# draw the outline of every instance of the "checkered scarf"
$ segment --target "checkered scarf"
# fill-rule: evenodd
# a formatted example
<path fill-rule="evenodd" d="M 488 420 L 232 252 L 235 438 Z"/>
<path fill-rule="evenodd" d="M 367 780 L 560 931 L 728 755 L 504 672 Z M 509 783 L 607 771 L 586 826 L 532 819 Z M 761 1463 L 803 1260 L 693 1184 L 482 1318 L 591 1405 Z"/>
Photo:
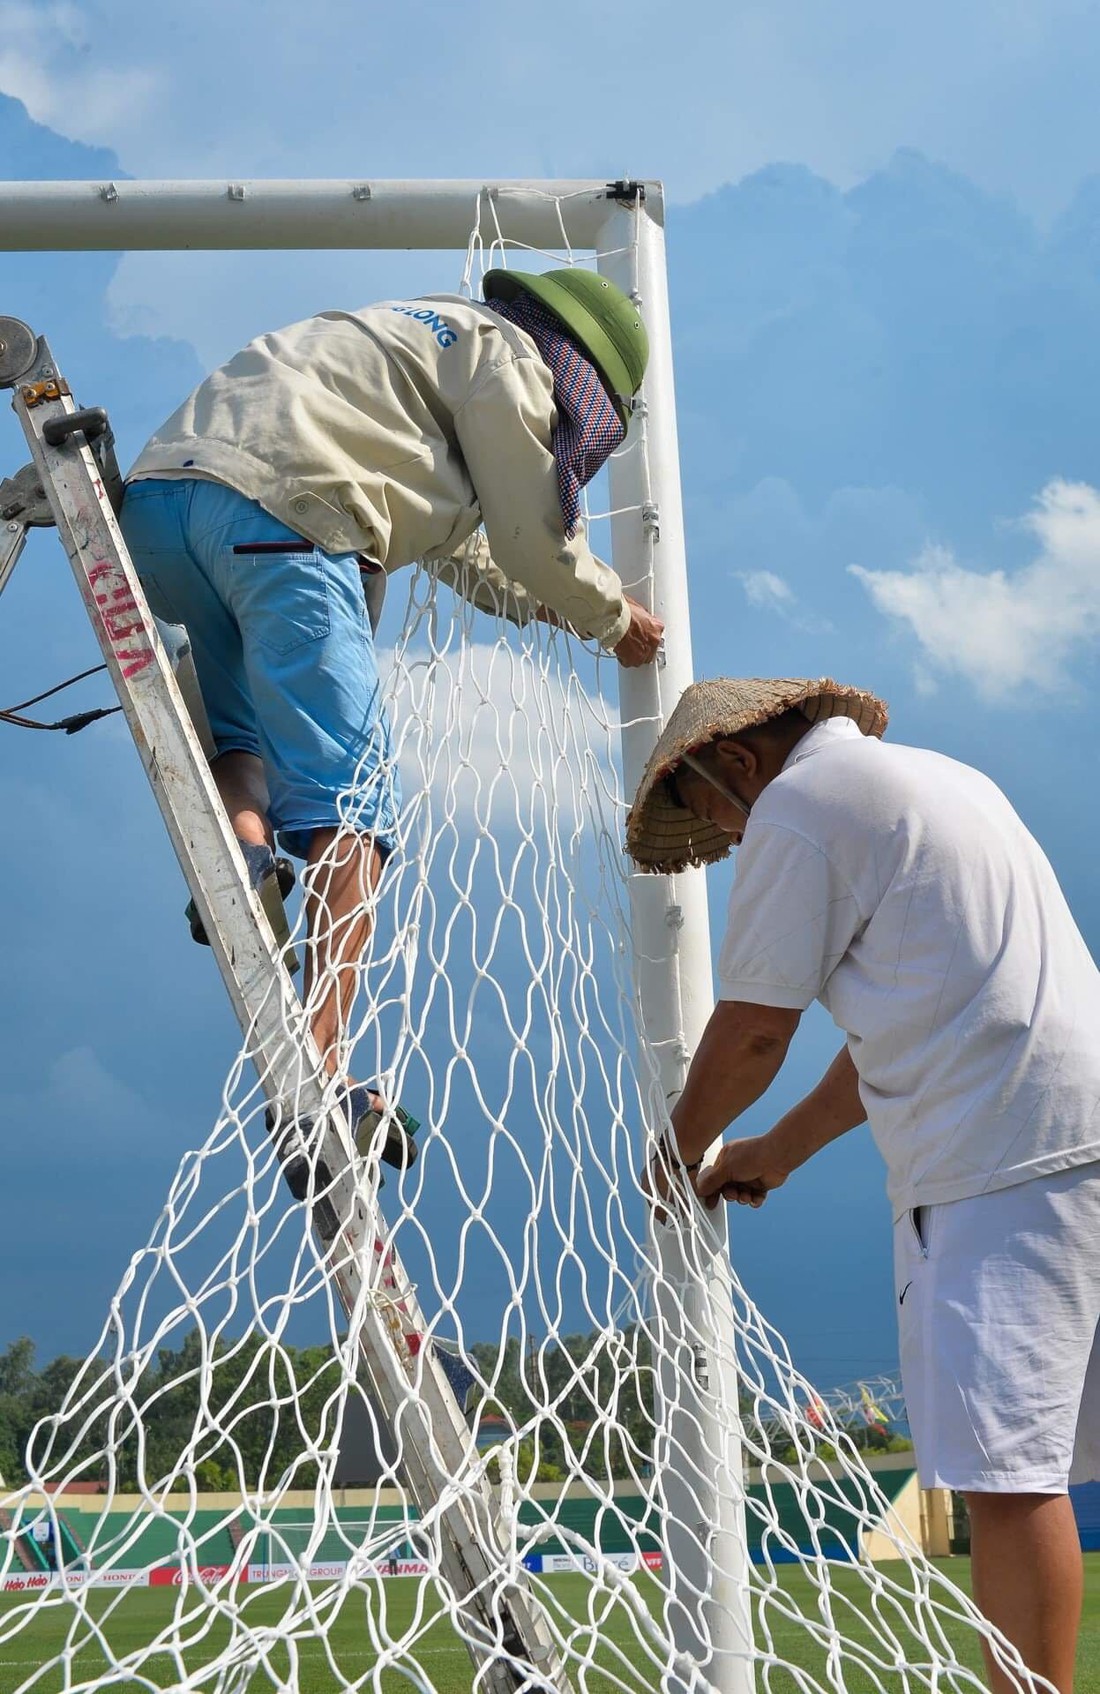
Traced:
<path fill-rule="evenodd" d="M 530 295 L 521 295 L 511 300 L 490 300 L 487 305 L 531 336 L 553 377 L 553 390 L 558 416 L 551 443 L 557 469 L 559 495 L 567 538 L 575 535 L 580 519 L 580 491 L 597 473 L 625 436 L 624 427 L 593 364 L 584 356 L 557 319 Z"/>

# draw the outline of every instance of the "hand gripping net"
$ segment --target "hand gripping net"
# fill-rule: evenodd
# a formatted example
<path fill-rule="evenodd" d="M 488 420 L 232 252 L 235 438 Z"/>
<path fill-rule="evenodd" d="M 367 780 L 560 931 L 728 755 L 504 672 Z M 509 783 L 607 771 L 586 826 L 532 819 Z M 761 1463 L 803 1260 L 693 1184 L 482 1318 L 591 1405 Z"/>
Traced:
<path fill-rule="evenodd" d="M 981 1689 L 978 1613 L 912 1542 L 851 1436 L 793 1366 L 786 1347 L 733 1275 L 723 1321 L 697 1292 L 707 1277 L 698 1219 L 675 1217 L 673 1258 L 654 1244 L 637 1180 L 644 1136 L 667 1122 L 654 1060 L 639 1025 L 629 930 L 615 661 L 539 622 L 519 628 L 455 598 L 424 568 L 390 586 L 408 600 L 388 666 L 388 695 L 405 794 L 399 845 L 380 887 L 349 1040 L 355 1070 L 422 1119 L 419 1162 L 383 1190 L 384 1230 L 350 1321 L 299 1205 L 283 1186 L 245 1046 L 226 1083 L 220 1117 L 199 1150 L 186 1154 L 146 1246 L 135 1252 L 91 1357 L 29 1443 L 26 1486 L 9 1495 L 0 1540 L 0 1677 L 5 1688 L 370 1689 L 471 1687 L 461 1603 L 442 1570 L 432 1505 L 416 1506 L 404 1477 L 405 1421 L 386 1429 L 356 1374 L 356 1328 L 367 1302 L 400 1320 L 390 1265 L 400 1257 L 426 1321 L 417 1346 L 440 1360 L 469 1416 L 477 1451 L 456 1491 L 487 1475 L 499 1500 L 506 1579 L 526 1568 L 576 1690 L 952 1691 Z M 510 254 L 498 199 L 481 201 L 463 279 Z M 63 1574 L 23 1570 L 34 1522 L 51 1521 Z M 95 1513 L 71 1511 L 72 1483 L 103 1478 Z M 727 1608 L 743 1622 L 712 1645 L 706 1620 Z M 715 1478 L 735 1540 L 711 1535 Z M 704 1379 L 725 1438 L 696 1410 Z M 621 452 L 647 455 L 644 414 Z M 345 798 L 353 824 L 371 779 Z M 1036 1687 L 1003 1646 L 1020 1688 Z M 516 1687 L 539 1687 L 517 1660 Z M 562 253 L 574 261 L 561 202 Z"/>

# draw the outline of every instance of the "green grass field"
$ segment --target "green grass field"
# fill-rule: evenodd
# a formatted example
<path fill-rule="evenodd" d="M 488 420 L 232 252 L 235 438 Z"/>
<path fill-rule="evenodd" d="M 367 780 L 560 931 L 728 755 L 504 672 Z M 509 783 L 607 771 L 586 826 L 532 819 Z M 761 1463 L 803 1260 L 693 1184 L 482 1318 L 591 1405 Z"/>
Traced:
<path fill-rule="evenodd" d="M 287 1647 L 274 1645 L 267 1670 L 259 1670 L 250 1684 L 254 1692 L 290 1685 L 300 1694 L 328 1694 L 367 1677 L 378 1661 L 369 1641 L 373 1629 L 393 1641 L 413 1631 L 417 1638 L 410 1651 L 439 1694 L 469 1694 L 472 1673 L 469 1658 L 445 1619 L 429 1620 L 425 1594 L 416 1578 L 395 1579 L 370 1590 L 373 1613 L 369 1618 L 363 1593 L 356 1593 L 330 1621 L 326 1640 L 299 1641 L 297 1675 L 290 1679 Z M 593 1606 L 593 1586 L 580 1574 L 543 1578 L 543 1589 L 548 1605 L 574 1621 L 575 1646 L 612 1675 L 588 1674 L 582 1685 L 593 1694 L 604 1694 L 618 1685 L 641 1691 L 659 1687 L 657 1672 L 646 1664 L 624 1607 L 602 1598 Z M 34 1694 L 50 1694 L 66 1685 L 59 1671 L 35 1675 L 60 1649 L 73 1615 L 71 1607 L 42 1608 L 17 1634 L 10 1634 L 17 1597 L 0 1601 L 0 1694 L 12 1694 L 33 1682 Z M 175 1590 L 136 1589 L 93 1597 L 93 1616 L 112 1606 L 104 1630 L 117 1662 L 153 1638 L 167 1621 L 179 1595 Z M 1100 1694 L 1100 1553 L 1086 1558 L 1086 1604 L 1077 1694 Z M 770 1628 L 776 1656 L 820 1674 L 824 1658 L 796 1621 L 778 1617 L 771 1609 Z M 255 1628 L 277 1631 L 291 1592 L 285 1588 L 260 1588 L 244 1591 L 243 1613 Z M 85 1638 L 70 1662 L 68 1687 L 107 1672 L 109 1661 L 102 1647 Z M 207 1664 L 228 1635 L 222 1622 L 185 1650 L 185 1664 L 191 1673 Z M 168 1654 L 141 1665 L 143 1680 L 162 1688 L 179 1687 L 180 1667 Z M 807 1615 L 814 1616 L 814 1596 L 807 1579 L 792 1567 L 782 1573 L 783 1592 Z M 836 1570 L 835 1588 L 864 1611 L 865 1588 L 856 1572 Z M 949 1631 L 961 1662 L 976 1671 L 981 1664 L 977 1644 L 963 1628 Z M 367 1685 L 394 1694 L 415 1685 L 412 1677 L 395 1666 Z M 955 1584 L 968 1588 L 969 1561 L 955 1558 L 942 1566 Z M 771 1672 L 768 1694 L 796 1694 L 795 1678 Z M 864 1694 L 873 1684 L 856 1668 L 845 1674 L 847 1694 Z M 653 1579 L 639 1578 L 640 1592 L 655 1606 L 661 1593 Z M 194 1607 L 195 1624 L 183 1631 L 184 1639 L 198 1635 L 208 1614 Z M 882 1676 L 881 1688 L 902 1690 L 900 1676 Z"/>

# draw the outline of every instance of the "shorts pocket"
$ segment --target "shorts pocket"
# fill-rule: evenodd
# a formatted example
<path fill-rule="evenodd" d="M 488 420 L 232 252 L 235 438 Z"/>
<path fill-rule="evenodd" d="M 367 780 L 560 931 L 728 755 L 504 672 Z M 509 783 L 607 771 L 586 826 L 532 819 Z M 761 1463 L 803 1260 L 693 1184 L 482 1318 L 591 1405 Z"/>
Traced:
<path fill-rule="evenodd" d="M 909 1224 L 913 1234 L 917 1248 L 922 1257 L 927 1259 L 929 1252 L 932 1208 L 926 1205 L 913 1208 L 908 1213 Z"/>
<path fill-rule="evenodd" d="M 292 552 L 247 552 L 236 546 L 230 555 L 238 593 L 233 596 L 238 605 L 247 601 L 250 633 L 257 643 L 270 652 L 284 657 L 303 647 L 328 637 L 332 629 L 325 557 L 316 549 Z"/>
<path fill-rule="evenodd" d="M 231 548 L 235 556 L 255 557 L 259 556 L 278 555 L 300 556 L 305 551 L 309 551 L 304 545 L 300 538 L 285 540 L 256 541 L 234 544 Z"/>

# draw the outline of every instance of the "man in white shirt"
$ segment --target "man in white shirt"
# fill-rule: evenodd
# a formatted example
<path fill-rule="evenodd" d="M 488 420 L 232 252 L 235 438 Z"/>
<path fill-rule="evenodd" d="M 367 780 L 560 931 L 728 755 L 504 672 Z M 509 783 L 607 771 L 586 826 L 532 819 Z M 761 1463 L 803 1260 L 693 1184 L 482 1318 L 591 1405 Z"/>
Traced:
<path fill-rule="evenodd" d="M 1082 1597 L 1082 1561 L 1067 1485 L 1100 1475 L 1100 976 L 1043 853 L 997 787 L 979 772 L 935 753 L 881 742 L 887 711 L 873 696 L 826 681 L 781 679 L 702 683 L 686 691 L 650 760 L 628 822 L 628 848 L 642 869 L 669 872 L 716 859 L 741 845 L 719 966 L 720 996 L 672 1115 L 672 1159 L 685 1167 L 700 1198 L 759 1205 L 814 1153 L 865 1119 L 886 1162 L 893 1217 L 902 1373 L 922 1485 L 963 1491 L 971 1514 L 974 1596 L 1034 1672 L 1070 1694 Z M 699 1163 L 714 1141 L 775 1079 L 803 1010 L 817 998 L 847 1038 L 822 1082 L 766 1135 L 726 1143 L 706 1170 Z M 1015 1687 L 986 1654 L 993 1689 Z M 659 1197 L 671 1197 L 667 1168 L 652 1175 Z"/>
<path fill-rule="evenodd" d="M 384 861 L 395 845 L 400 795 L 373 647 L 373 628 L 388 573 L 422 559 L 477 606 L 520 622 L 539 617 L 596 640 L 627 667 L 654 661 L 663 627 L 589 549 L 580 515 L 581 491 L 624 438 L 633 396 L 642 383 L 649 343 L 636 304 L 595 272 L 573 268 L 536 274 L 500 270 L 486 274 L 484 304 L 449 294 L 328 312 L 257 338 L 197 388 L 146 445 L 129 474 L 120 523 L 154 614 L 186 626 L 215 745 L 213 775 L 255 884 L 277 873 L 285 892 L 294 879 L 290 864 L 274 857 L 275 842 L 305 861 L 309 927 L 305 995 L 318 1048 L 332 1074 L 371 926 L 372 900 Z M 369 1124 L 381 1101 L 355 1085 L 348 1094 L 351 1122 Z M 194 939 L 206 940 L 195 914 Z M 345 801 L 355 791 L 354 822 Z"/>

